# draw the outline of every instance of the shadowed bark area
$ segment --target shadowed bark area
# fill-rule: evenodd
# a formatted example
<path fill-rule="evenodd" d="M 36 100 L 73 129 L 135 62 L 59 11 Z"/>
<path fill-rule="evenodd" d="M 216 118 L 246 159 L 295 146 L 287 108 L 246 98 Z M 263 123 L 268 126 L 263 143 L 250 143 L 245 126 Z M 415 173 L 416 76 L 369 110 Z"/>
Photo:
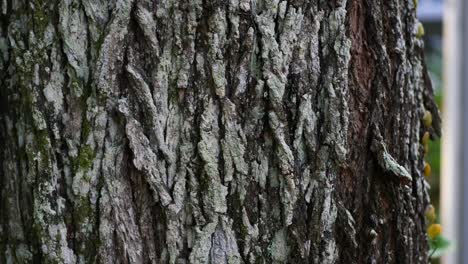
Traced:
<path fill-rule="evenodd" d="M 161 1 L 139 0 L 78 0 L 48 1 L 2 0 L 0 19 L 0 256 L 0 263 L 403 263 L 426 263 L 428 250 L 424 212 L 429 203 L 426 183 L 422 174 L 424 152 L 420 140 L 426 130 L 433 137 L 440 136 L 440 119 L 423 59 L 423 44 L 413 1 L 393 0 L 323 0 L 309 1 L 201 0 Z M 422 118 L 428 112 L 432 114 L 432 124 L 424 125 Z"/>

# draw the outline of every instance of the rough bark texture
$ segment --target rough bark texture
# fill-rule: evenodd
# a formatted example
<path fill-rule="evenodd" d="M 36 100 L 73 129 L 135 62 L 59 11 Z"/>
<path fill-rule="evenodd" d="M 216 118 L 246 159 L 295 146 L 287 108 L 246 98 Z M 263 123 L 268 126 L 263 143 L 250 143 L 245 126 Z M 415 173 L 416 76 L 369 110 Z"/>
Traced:
<path fill-rule="evenodd" d="M 0 19 L 0 199 L 0 263 L 384 263 L 427 263 L 424 210 L 428 204 L 427 185 L 423 176 L 423 148 L 420 143 L 421 135 L 428 129 L 433 137 L 440 134 L 440 120 L 424 64 L 414 2 L 410 0 L 318 0 L 314 1 L 196 0 L 33 0 L 2 0 Z M 432 113 L 432 127 L 425 128 L 421 120 L 426 110 Z"/>

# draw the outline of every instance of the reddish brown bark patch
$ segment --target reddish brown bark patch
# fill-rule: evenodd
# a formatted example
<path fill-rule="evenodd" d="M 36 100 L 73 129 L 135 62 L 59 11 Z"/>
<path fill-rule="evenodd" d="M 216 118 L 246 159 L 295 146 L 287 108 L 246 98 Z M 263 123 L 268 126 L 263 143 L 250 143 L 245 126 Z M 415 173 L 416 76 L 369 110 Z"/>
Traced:
<path fill-rule="evenodd" d="M 369 173 L 367 169 L 367 156 L 361 153 L 369 153 L 369 113 L 368 109 L 371 102 L 371 84 L 374 77 L 375 64 L 368 43 L 368 33 L 366 30 L 366 21 L 367 13 L 366 4 L 361 0 L 354 0 L 348 3 L 348 33 L 351 40 L 351 66 L 349 70 L 350 79 L 349 88 L 349 97 L 348 104 L 350 112 L 348 133 L 347 138 L 349 146 L 353 146 L 350 150 L 348 157 L 348 167 L 342 169 L 338 188 L 344 197 L 344 201 L 349 201 L 348 208 L 355 208 L 360 202 L 361 197 L 357 197 L 355 193 L 365 193 L 358 190 Z"/>

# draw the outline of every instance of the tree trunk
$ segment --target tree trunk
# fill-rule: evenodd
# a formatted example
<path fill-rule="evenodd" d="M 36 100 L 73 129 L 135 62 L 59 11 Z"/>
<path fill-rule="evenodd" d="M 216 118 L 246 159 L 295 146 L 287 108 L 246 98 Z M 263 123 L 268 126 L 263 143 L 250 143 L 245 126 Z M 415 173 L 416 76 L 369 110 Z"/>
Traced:
<path fill-rule="evenodd" d="M 440 135 L 440 119 L 423 59 L 422 29 L 415 15 L 415 2 L 398 0 L 323 0 L 309 1 L 201 0 L 161 1 L 139 0 L 73 0 L 51 1 L 2 0 L 0 26 L 0 145 L 0 263 L 398 263 L 428 263 L 425 212 L 428 203 L 428 186 L 422 174 L 424 150 L 419 141 L 426 130 L 434 137 Z M 432 113 L 432 124 L 423 119 L 424 113 Z"/>

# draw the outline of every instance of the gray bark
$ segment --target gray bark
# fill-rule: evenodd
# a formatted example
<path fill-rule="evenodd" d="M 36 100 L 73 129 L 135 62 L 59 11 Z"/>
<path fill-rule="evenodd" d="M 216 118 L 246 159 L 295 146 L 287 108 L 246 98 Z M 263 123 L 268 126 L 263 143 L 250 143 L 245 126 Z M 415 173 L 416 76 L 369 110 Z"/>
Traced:
<path fill-rule="evenodd" d="M 52 1 L 2 0 L 0 20 L 0 199 L 0 263 L 427 263 L 424 210 L 428 205 L 428 187 L 422 175 L 424 154 L 420 139 L 427 129 L 433 137 L 440 135 L 440 120 L 423 60 L 419 23 L 415 15 L 415 2 L 398 0 L 274 1 L 237 0 L 221 1 L 201 0 L 161 1 L 139 0 L 74 0 Z M 427 111 L 433 114 L 432 125 L 425 127 L 421 119 Z"/>

